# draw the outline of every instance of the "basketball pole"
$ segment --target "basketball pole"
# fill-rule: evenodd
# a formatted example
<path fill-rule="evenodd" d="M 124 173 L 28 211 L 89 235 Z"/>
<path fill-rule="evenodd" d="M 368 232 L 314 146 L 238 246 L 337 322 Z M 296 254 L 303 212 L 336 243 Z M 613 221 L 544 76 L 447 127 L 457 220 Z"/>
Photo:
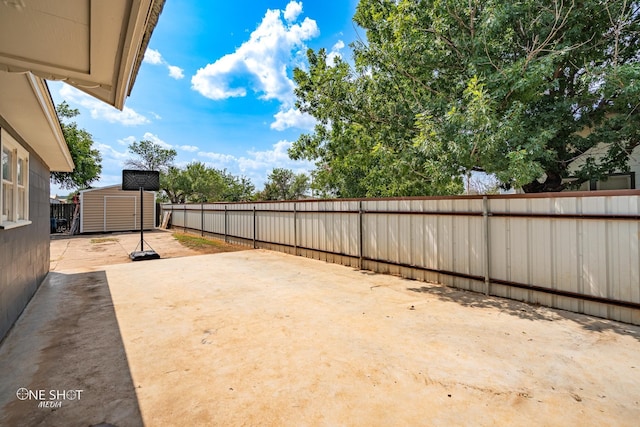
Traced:
<path fill-rule="evenodd" d="M 129 254 L 132 261 L 148 260 L 153 259 L 158 259 L 161 257 L 147 243 L 149 250 L 145 250 L 144 243 L 144 203 L 145 191 L 159 191 L 159 171 L 137 170 L 123 170 L 122 187 L 122 191 L 139 191 L 140 197 L 140 251 L 135 250 Z"/>
<path fill-rule="evenodd" d="M 143 219 L 144 215 L 144 201 L 143 203 L 144 197 L 143 188 L 144 187 L 140 186 L 140 202 L 141 206 L 140 225 L 140 238 L 141 252 L 144 252 L 144 240 L 143 235 L 144 235 L 143 231 L 144 225 Z"/>

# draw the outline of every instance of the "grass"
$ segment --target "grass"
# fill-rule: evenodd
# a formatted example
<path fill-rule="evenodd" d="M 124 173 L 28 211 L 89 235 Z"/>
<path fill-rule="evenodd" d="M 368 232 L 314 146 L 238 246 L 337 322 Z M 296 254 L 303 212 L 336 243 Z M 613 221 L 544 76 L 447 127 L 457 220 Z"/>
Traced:
<path fill-rule="evenodd" d="M 207 252 L 211 251 L 218 252 L 239 250 L 235 246 L 215 240 L 193 235 L 184 233 L 177 233 L 177 232 L 172 235 L 181 244 L 186 247 L 194 250 Z"/>
<path fill-rule="evenodd" d="M 90 243 L 95 244 L 105 243 L 112 242 L 118 242 L 119 240 L 118 238 L 110 237 L 106 238 L 94 238 L 90 240 Z"/>

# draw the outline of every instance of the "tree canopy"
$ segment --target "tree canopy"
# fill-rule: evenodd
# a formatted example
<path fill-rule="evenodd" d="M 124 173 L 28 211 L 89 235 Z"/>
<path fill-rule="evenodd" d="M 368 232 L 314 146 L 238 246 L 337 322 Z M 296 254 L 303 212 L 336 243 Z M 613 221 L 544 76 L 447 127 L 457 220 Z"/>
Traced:
<path fill-rule="evenodd" d="M 309 177 L 305 174 L 295 174 L 291 169 L 275 168 L 269 175 L 263 191 L 258 197 L 264 200 L 297 200 L 303 198 L 309 189 Z"/>
<path fill-rule="evenodd" d="M 100 152 L 93 147 L 93 140 L 91 134 L 85 130 L 78 127 L 77 123 L 69 120 L 79 115 L 79 110 L 71 108 L 66 102 L 63 102 L 56 107 L 56 109 L 64 137 L 69 149 L 70 154 L 75 166 L 73 172 L 51 172 L 51 180 L 63 188 L 70 189 L 84 189 L 89 187 L 92 182 L 98 180 L 102 169 Z"/>
<path fill-rule="evenodd" d="M 315 131 L 301 136 L 289 151 L 293 158 L 315 160 L 314 185 L 325 192 L 343 197 L 447 194 L 461 192 L 463 179 L 473 170 L 494 174 L 504 187 L 522 187 L 526 192 L 556 191 L 627 168 L 628 154 L 639 144 L 640 54 L 640 7 L 638 1 L 616 0 L 526 0 L 515 2 L 484 0 L 360 0 L 353 20 L 366 31 L 366 39 L 352 44 L 354 65 L 339 58 L 328 65 L 326 50 L 308 51 L 309 70 L 295 69 L 297 107 L 318 119 Z M 601 142 L 609 146 L 605 156 L 588 158 L 579 169 L 570 172 L 571 162 Z"/>
<path fill-rule="evenodd" d="M 137 170 L 153 170 L 162 172 L 166 172 L 173 163 L 177 154 L 176 150 L 172 148 L 165 148 L 158 144 L 148 140 L 142 140 L 138 142 L 135 141 L 129 145 L 128 150 L 138 157 L 128 159 L 125 163 L 126 166 L 131 167 Z"/>
<path fill-rule="evenodd" d="M 247 177 L 237 177 L 224 170 L 219 170 L 207 166 L 201 162 L 191 162 L 183 168 L 174 166 L 174 161 L 177 154 L 176 150 L 172 148 L 166 148 L 157 143 L 147 140 L 143 140 L 129 145 L 129 151 L 138 156 L 125 162 L 127 166 L 142 170 L 156 170 L 160 172 L 160 188 L 164 194 L 161 194 L 159 198 L 174 203 L 196 203 L 220 201 L 242 201 L 252 199 L 255 187 Z"/>
<path fill-rule="evenodd" d="M 171 203 L 198 203 L 220 201 L 244 201 L 253 199 L 254 185 L 245 177 L 236 177 L 223 170 L 219 170 L 207 166 L 200 162 L 192 162 L 183 169 L 171 166 L 166 173 L 161 173 L 160 180 L 160 186 Z"/>

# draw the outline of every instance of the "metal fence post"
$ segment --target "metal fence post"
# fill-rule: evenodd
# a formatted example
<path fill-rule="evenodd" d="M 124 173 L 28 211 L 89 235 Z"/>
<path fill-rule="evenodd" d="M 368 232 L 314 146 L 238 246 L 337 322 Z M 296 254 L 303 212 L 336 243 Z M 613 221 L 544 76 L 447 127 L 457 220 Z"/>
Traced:
<path fill-rule="evenodd" d="M 253 248 L 256 249 L 256 208 L 254 204 L 253 209 Z"/>
<path fill-rule="evenodd" d="M 186 234 L 187 223 L 186 210 L 186 204 L 184 205 L 183 214 L 183 230 Z"/>
<path fill-rule="evenodd" d="M 228 215 L 227 210 L 227 205 L 225 205 L 224 216 L 224 231 L 225 243 L 228 242 L 227 235 L 228 231 L 227 227 L 227 219 Z"/>
<path fill-rule="evenodd" d="M 485 294 L 490 296 L 490 289 L 491 285 L 490 278 L 490 254 L 489 221 L 488 198 L 485 194 L 483 197 L 483 219 L 484 241 L 484 250 L 485 254 L 484 261 L 484 268 Z"/>
<path fill-rule="evenodd" d="M 204 234 L 204 205 L 205 204 L 201 203 L 201 235 L 203 238 Z"/>
<path fill-rule="evenodd" d="M 297 236 L 297 204 L 298 203 L 294 202 L 294 225 L 293 223 L 294 231 L 294 252 L 297 257 L 298 254 L 298 246 L 297 241 L 298 243 Z"/>
<path fill-rule="evenodd" d="M 363 252 L 363 204 L 361 199 L 359 202 L 359 238 L 359 269 L 363 270 L 363 263 L 364 259 Z"/>

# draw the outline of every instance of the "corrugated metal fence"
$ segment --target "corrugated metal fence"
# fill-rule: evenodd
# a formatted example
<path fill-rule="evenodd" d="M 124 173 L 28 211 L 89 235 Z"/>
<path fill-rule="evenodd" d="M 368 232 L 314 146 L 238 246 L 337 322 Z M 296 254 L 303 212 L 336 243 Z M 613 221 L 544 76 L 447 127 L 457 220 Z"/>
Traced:
<path fill-rule="evenodd" d="M 611 192 L 588 192 L 535 195 L 515 195 L 390 199 L 378 199 L 212 204 L 163 205 L 163 210 L 172 212 L 172 226 L 220 237 L 230 242 L 265 248 L 419 280 L 441 283 L 450 286 L 636 324 L 640 324 L 640 190 Z"/>

